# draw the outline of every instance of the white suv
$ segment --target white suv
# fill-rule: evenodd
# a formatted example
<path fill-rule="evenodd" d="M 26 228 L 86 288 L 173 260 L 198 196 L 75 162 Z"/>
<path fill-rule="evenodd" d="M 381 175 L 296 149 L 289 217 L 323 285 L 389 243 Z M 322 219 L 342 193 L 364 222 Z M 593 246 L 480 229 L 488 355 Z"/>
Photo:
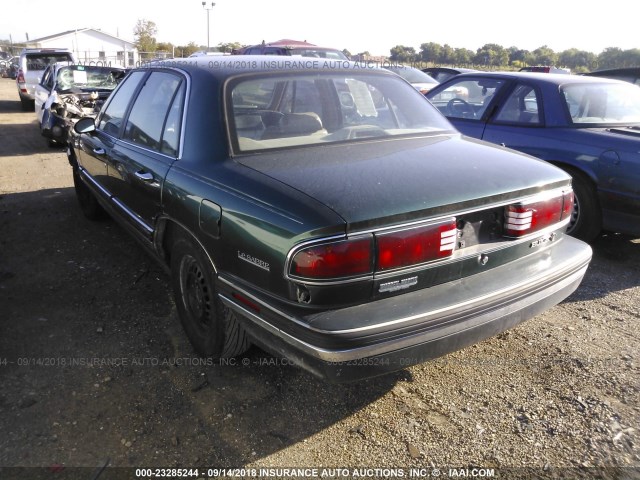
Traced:
<path fill-rule="evenodd" d="M 16 81 L 23 111 L 33 111 L 35 107 L 34 100 L 35 87 L 39 84 L 43 72 L 49 65 L 59 62 L 67 62 L 70 64 L 76 63 L 75 56 L 67 49 L 24 49 L 19 57 L 18 68 L 19 68 Z"/>

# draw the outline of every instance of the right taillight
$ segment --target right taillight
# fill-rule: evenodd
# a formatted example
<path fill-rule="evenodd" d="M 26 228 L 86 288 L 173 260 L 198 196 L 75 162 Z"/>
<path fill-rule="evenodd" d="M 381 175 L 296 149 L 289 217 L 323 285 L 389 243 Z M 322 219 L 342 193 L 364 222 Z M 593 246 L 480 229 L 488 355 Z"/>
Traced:
<path fill-rule="evenodd" d="M 539 231 L 568 219 L 572 212 L 573 208 L 573 191 L 569 190 L 548 198 L 513 204 L 505 207 L 504 234 L 509 237 L 522 237 Z"/>

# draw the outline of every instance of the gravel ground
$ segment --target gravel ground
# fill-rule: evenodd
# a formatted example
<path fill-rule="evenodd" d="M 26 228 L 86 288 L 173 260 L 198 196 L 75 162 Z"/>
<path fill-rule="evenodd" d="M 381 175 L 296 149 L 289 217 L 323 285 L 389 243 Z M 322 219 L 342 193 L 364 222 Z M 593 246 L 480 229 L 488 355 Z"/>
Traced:
<path fill-rule="evenodd" d="M 372 380 L 340 386 L 329 385 L 255 348 L 231 366 L 195 357 L 178 323 L 167 275 L 113 221 L 85 222 L 75 202 L 70 169 L 63 151 L 49 148 L 38 132 L 34 114 L 21 112 L 14 81 L 0 80 L 0 478 L 136 478 L 135 470 L 115 467 L 199 468 L 198 479 L 214 476 L 203 468 L 245 468 L 244 476 L 291 478 L 296 473 L 337 478 L 413 476 L 523 478 L 640 478 L 640 404 L 639 399 L 640 239 L 605 234 L 594 243 L 594 259 L 579 290 L 562 304 L 502 335 L 423 365 Z M 291 472 L 282 468 L 315 468 L 319 471 Z"/>

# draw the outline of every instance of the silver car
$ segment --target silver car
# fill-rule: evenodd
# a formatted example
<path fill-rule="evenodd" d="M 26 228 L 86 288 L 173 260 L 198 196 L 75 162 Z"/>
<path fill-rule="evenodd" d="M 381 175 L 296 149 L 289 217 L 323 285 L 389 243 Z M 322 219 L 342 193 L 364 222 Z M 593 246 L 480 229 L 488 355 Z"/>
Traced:
<path fill-rule="evenodd" d="M 16 82 L 23 111 L 34 111 L 35 107 L 34 98 L 36 86 L 40 83 L 42 75 L 45 70 L 49 65 L 61 62 L 65 62 L 71 64 L 76 63 L 75 56 L 67 49 L 24 49 L 20 56 L 18 64 L 19 70 L 16 78 Z"/>

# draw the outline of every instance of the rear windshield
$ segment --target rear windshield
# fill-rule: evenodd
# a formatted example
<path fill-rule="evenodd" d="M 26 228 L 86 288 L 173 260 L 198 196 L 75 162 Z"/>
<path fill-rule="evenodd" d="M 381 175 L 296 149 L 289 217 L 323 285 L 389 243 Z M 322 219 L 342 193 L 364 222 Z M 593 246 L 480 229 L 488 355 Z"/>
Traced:
<path fill-rule="evenodd" d="M 574 84 L 562 86 L 562 92 L 573 124 L 609 124 L 614 125 L 619 124 L 640 123 L 640 88 L 631 84 L 621 83 L 604 83 Z"/>
<path fill-rule="evenodd" d="M 69 53 L 31 53 L 26 55 L 27 69 L 34 70 L 43 70 L 50 65 L 59 62 L 72 62 L 73 60 Z"/>
<path fill-rule="evenodd" d="M 228 97 L 232 140 L 235 151 L 251 151 L 314 144 L 322 144 L 403 135 L 421 135 L 453 129 L 446 119 L 418 92 L 395 75 L 344 71 L 310 74 L 286 73 L 274 75 L 243 77 L 234 81 Z"/>

